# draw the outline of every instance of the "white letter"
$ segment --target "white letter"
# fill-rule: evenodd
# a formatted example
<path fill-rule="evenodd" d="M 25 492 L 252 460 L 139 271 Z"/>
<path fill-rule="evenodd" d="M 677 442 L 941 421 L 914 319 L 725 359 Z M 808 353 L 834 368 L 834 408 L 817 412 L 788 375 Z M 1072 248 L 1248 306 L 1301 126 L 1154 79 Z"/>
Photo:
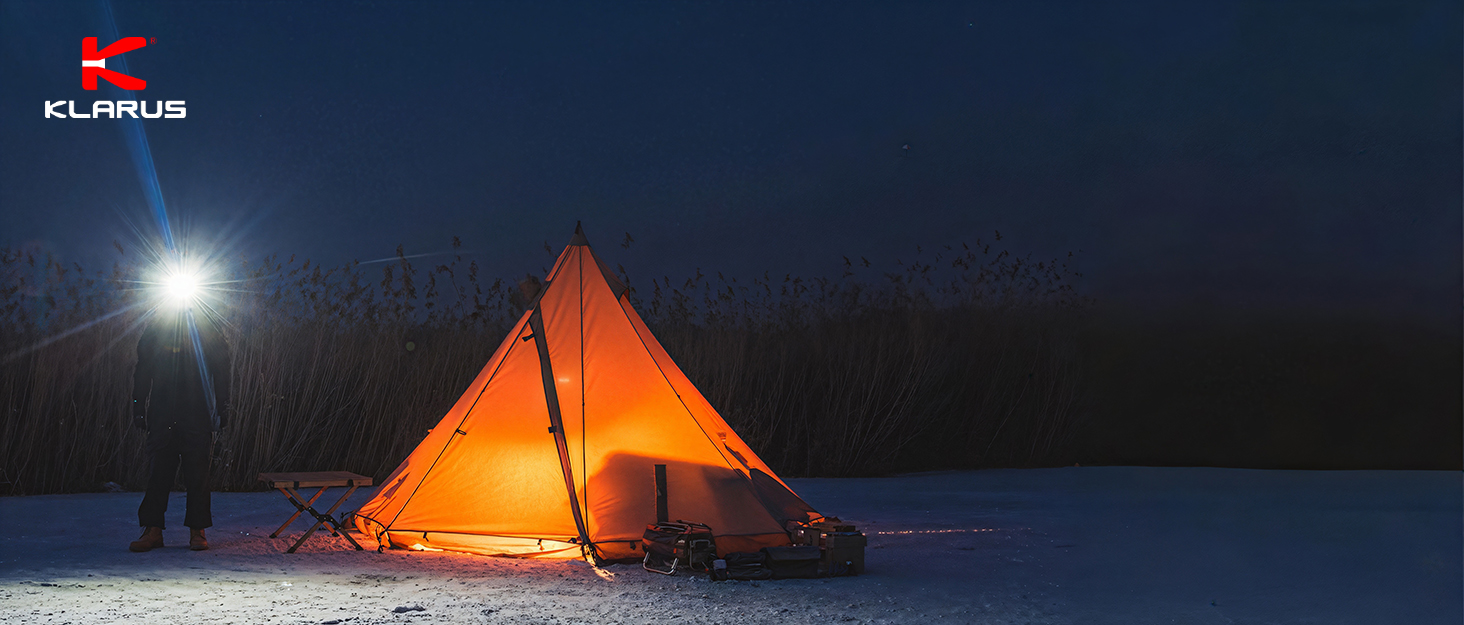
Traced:
<path fill-rule="evenodd" d="M 46 111 L 45 118 L 50 118 L 54 116 L 60 118 L 67 118 L 66 114 L 55 111 L 55 107 L 56 107 L 66 102 L 67 101 L 55 101 L 54 103 L 50 101 L 46 101 L 45 108 Z"/>
<path fill-rule="evenodd" d="M 110 118 L 116 118 L 114 103 L 111 101 L 94 101 L 92 112 L 92 117 L 96 118 L 100 118 L 100 113 L 104 108 Z"/>
<path fill-rule="evenodd" d="M 165 106 L 167 111 L 166 118 L 185 118 L 186 116 L 185 101 L 166 101 Z"/>
<path fill-rule="evenodd" d="M 74 111 L 74 101 L 68 101 L 68 108 L 69 116 L 73 118 L 90 118 L 91 116 L 87 114 L 79 114 Z"/>
<path fill-rule="evenodd" d="M 161 117 L 163 113 L 163 109 L 162 102 L 157 102 L 158 106 L 155 113 L 149 114 L 147 111 L 146 101 L 141 101 L 140 106 L 140 111 L 143 118 L 155 119 Z"/>
<path fill-rule="evenodd" d="M 118 101 L 116 104 L 116 114 L 119 118 L 125 113 L 130 115 L 134 118 L 138 118 L 137 112 L 136 112 L 138 105 L 136 101 Z"/>

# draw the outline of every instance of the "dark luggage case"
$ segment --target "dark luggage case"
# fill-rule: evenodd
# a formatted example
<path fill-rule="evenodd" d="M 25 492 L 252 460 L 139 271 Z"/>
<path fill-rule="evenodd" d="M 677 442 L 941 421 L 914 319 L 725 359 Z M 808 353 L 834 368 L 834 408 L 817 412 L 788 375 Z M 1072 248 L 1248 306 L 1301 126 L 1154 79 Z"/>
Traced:
<path fill-rule="evenodd" d="M 816 546 L 789 546 L 787 547 L 766 547 L 761 550 L 766 555 L 765 562 L 766 566 L 772 570 L 774 579 L 806 578 L 819 577 L 821 561 L 821 549 Z"/>

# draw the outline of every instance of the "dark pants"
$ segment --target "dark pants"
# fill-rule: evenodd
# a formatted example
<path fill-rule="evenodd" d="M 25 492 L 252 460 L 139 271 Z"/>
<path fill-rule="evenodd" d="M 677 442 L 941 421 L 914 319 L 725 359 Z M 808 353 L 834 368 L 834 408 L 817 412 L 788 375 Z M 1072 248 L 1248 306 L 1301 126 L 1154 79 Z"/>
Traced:
<path fill-rule="evenodd" d="M 184 525 L 193 529 L 204 529 L 212 526 L 208 477 L 211 460 L 212 433 L 206 429 L 195 430 L 158 425 L 149 430 L 146 449 L 151 465 L 146 493 L 138 511 L 139 525 L 145 527 L 165 527 L 164 516 L 167 509 L 169 495 L 181 464 L 183 482 L 187 492 L 187 499 Z"/>

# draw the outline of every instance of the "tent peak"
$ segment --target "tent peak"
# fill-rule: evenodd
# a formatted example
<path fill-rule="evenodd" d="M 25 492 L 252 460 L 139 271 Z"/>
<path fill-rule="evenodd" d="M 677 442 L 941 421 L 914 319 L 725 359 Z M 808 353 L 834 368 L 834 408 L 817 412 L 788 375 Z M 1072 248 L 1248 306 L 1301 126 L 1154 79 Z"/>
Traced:
<path fill-rule="evenodd" d="M 572 246 L 589 246 L 588 241 L 584 233 L 580 222 L 577 220 L 574 234 L 569 245 Z"/>

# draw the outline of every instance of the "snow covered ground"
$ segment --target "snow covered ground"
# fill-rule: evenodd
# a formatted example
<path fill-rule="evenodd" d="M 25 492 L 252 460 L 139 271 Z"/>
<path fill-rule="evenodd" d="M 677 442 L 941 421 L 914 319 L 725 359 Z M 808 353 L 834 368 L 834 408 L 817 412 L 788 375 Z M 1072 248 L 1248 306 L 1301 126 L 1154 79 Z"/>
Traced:
<path fill-rule="evenodd" d="M 292 509 L 278 492 L 216 494 L 210 552 L 188 552 L 179 492 L 170 508 L 165 550 L 130 554 L 140 493 L 0 498 L 0 618 L 9 623 L 613 623 L 870 622 L 1035 623 L 1461 623 L 1464 600 L 1464 476 L 1455 472 L 1295 472 L 1207 469 L 1098 467 L 939 473 L 884 478 L 790 480 L 792 487 L 820 511 L 859 523 L 870 536 L 867 575 L 858 578 L 714 583 L 698 577 L 652 575 L 635 566 L 613 566 L 608 580 L 583 563 L 523 561 L 446 553 L 346 551 L 343 540 L 318 533 L 297 554 L 283 554 L 290 541 L 266 536 Z"/>

